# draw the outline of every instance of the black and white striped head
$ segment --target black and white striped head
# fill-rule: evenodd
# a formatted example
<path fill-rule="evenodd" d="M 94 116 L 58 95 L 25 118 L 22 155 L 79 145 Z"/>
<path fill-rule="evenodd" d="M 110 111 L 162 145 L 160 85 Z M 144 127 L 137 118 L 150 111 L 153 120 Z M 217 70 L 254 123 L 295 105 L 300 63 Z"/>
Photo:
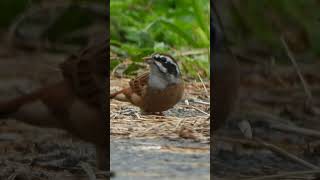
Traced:
<path fill-rule="evenodd" d="M 158 71 L 164 75 L 178 77 L 180 76 L 180 71 L 179 67 L 177 63 L 172 56 L 164 54 L 159 53 L 155 53 L 148 57 L 146 57 L 144 58 L 149 65 L 150 65 L 151 71 L 153 70 L 153 71 L 157 70 Z"/>
<path fill-rule="evenodd" d="M 149 64 L 150 68 L 150 73 L 148 82 L 149 86 L 150 87 L 159 89 L 163 89 L 167 87 L 168 85 L 172 84 L 176 84 L 181 82 L 181 78 L 180 70 L 177 63 L 172 56 L 164 54 L 156 53 L 155 53 L 148 57 L 145 57 L 144 60 Z"/>

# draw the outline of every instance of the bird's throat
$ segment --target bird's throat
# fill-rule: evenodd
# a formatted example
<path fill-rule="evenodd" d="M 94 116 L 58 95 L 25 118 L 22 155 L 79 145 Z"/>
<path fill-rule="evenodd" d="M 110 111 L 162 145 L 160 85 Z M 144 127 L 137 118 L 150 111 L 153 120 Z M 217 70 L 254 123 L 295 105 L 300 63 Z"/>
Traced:
<path fill-rule="evenodd" d="M 149 78 L 148 83 L 149 87 L 156 89 L 162 90 L 166 88 L 168 85 L 169 84 L 167 80 L 160 76 L 156 75 L 151 75 Z"/>

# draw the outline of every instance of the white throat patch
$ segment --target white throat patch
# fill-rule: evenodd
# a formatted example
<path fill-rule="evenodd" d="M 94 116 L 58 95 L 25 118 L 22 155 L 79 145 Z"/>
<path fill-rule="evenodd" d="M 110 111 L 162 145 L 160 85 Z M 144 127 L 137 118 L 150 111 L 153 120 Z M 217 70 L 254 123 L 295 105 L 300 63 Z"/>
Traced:
<path fill-rule="evenodd" d="M 162 90 L 166 88 L 168 84 L 168 82 L 159 76 L 153 75 L 154 76 L 150 76 L 148 81 L 148 85 L 152 88 L 158 89 Z"/>

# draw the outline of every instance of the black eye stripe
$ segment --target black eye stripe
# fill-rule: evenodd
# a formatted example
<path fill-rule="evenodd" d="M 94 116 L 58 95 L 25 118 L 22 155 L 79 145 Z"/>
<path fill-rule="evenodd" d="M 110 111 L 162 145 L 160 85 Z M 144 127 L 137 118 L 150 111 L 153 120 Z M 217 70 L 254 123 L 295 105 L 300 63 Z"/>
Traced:
<path fill-rule="evenodd" d="M 170 59 L 169 61 L 168 57 L 161 55 L 156 54 L 156 55 L 153 56 L 153 60 L 154 59 L 162 63 L 170 63 Z"/>
<path fill-rule="evenodd" d="M 169 73 L 172 74 L 177 75 L 178 72 L 176 72 L 176 66 L 172 64 L 169 64 L 165 67 L 167 68 Z"/>
<path fill-rule="evenodd" d="M 167 73 L 172 74 L 176 76 L 179 74 L 179 71 L 177 66 L 174 60 L 170 57 L 168 57 L 164 55 L 158 54 L 156 54 L 151 57 L 156 61 L 160 63 L 167 69 Z M 159 67 L 158 68 L 160 71 Z"/>
<path fill-rule="evenodd" d="M 166 73 L 162 71 L 158 65 L 156 65 L 156 66 L 159 71 L 160 72 L 164 74 Z"/>

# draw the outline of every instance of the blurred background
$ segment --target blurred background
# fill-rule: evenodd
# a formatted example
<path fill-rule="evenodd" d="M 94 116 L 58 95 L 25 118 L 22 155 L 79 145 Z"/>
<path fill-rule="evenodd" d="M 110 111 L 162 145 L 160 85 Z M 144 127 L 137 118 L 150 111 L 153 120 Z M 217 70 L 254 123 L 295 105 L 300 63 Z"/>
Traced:
<path fill-rule="evenodd" d="M 320 166 L 319 147 L 319 138 L 318 134 L 320 129 L 320 71 L 319 53 L 320 43 L 320 24 L 319 1 L 315 0 L 227 0 L 223 1 L 215 0 L 218 13 L 221 18 L 228 41 L 227 43 L 240 64 L 241 82 L 240 99 L 235 114 L 227 122 L 225 127 L 214 136 L 216 150 L 212 156 L 211 163 L 214 168 L 213 177 L 219 179 L 227 179 L 233 177 L 242 178 L 255 177 L 264 179 L 266 175 L 282 174 L 287 171 L 301 174 L 296 176 L 283 175 L 283 178 L 292 179 L 296 178 L 307 179 L 316 179 L 316 175 L 299 173 L 304 170 L 316 169 Z M 218 59 L 217 62 L 225 61 L 223 59 Z M 223 76 L 227 76 L 228 72 L 224 72 Z"/>
<path fill-rule="evenodd" d="M 231 45 L 236 47 L 238 53 L 243 53 L 243 51 L 250 52 L 281 57 L 281 55 L 286 55 L 281 42 L 281 38 L 284 38 L 287 42 L 291 50 L 297 55 L 314 55 L 313 57 L 305 58 L 301 58 L 301 61 L 307 62 L 311 62 L 320 54 L 320 36 L 319 31 L 320 27 L 319 14 L 317 10 L 320 5 L 318 1 L 314 0 L 307 1 L 299 0 L 279 0 L 263 0 L 259 1 L 247 0 L 228 0 L 217 4 L 221 14 L 222 14 L 223 22 L 225 24 Z M 286 61 L 286 58 L 283 58 L 279 61 Z"/>
<path fill-rule="evenodd" d="M 107 19 L 106 13 L 105 1 L 103 0 L 86 1 L 84 0 L 75 2 L 73 1 L 54 1 L 54 2 L 46 0 L 33 1 L 27 0 L 4 0 L 0 2 L 1 15 L 0 20 L 1 38 L 4 40 L 3 43 L 7 43 L 25 49 L 46 49 L 62 51 L 67 51 L 74 46 L 82 46 L 87 44 L 89 39 L 98 34 L 102 34 L 106 32 L 104 21 Z"/>
<path fill-rule="evenodd" d="M 209 56 L 210 40 L 209 15 L 210 5 L 208 0 L 169 0 L 165 1 L 157 0 L 128 0 L 114 1 L 110 1 L 110 14 L 111 19 L 110 23 L 111 41 L 111 70 L 115 76 L 132 75 L 137 74 L 139 69 L 144 69 L 145 65 L 141 64 L 143 56 L 149 55 L 155 52 L 162 52 L 174 55 L 178 60 L 186 78 L 194 78 L 199 79 L 198 76 L 209 79 Z"/>
<path fill-rule="evenodd" d="M 70 54 L 75 53 L 97 38 L 101 39 L 106 38 L 106 21 L 107 17 L 106 4 L 106 0 L 84 0 L 78 1 L 58 0 L 54 1 L 46 0 L 0 0 L 0 102 L 30 92 L 47 84 L 51 84 L 62 79 L 58 65 L 66 59 Z M 89 179 L 81 165 L 83 163 L 95 168 L 95 149 L 92 145 L 74 138 L 70 134 L 60 130 L 35 127 L 18 122 L 12 119 L 8 120 L 2 118 L 0 122 L 0 179 L 59 179 L 64 180 L 69 179 Z"/>

